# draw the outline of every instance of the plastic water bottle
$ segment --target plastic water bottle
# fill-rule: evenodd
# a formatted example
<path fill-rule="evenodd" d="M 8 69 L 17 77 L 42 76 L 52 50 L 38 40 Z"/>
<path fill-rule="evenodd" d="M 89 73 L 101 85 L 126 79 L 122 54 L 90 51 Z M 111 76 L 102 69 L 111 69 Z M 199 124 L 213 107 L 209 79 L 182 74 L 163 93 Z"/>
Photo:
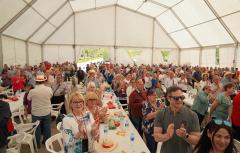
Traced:
<path fill-rule="evenodd" d="M 104 136 L 105 137 L 107 137 L 109 128 L 108 125 L 104 125 L 104 130 L 103 128 Z"/>
<path fill-rule="evenodd" d="M 129 125 L 129 121 L 127 119 L 125 122 L 125 129 L 127 132 Z"/>
<path fill-rule="evenodd" d="M 132 152 L 134 153 L 134 145 L 135 137 L 134 133 L 131 133 L 130 136 L 130 143 Z"/>

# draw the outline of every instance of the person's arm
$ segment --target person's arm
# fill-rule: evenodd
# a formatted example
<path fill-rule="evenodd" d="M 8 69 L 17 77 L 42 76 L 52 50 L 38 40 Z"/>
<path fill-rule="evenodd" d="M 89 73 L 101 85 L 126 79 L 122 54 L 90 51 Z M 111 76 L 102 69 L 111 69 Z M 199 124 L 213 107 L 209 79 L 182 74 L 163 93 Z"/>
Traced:
<path fill-rule="evenodd" d="M 168 125 L 167 132 L 163 134 L 162 128 L 160 127 L 156 127 L 155 125 L 154 130 L 153 136 L 156 142 L 164 142 L 169 140 L 173 137 L 174 131 L 174 124 L 172 123 Z"/>
<path fill-rule="evenodd" d="M 152 112 L 147 114 L 145 119 L 148 120 L 154 119 L 156 117 L 156 113 L 158 112 Z"/>
<path fill-rule="evenodd" d="M 229 109 L 228 113 L 229 111 L 228 120 L 231 121 L 232 113 L 233 106 L 232 104 L 229 108 Z"/>
<path fill-rule="evenodd" d="M 196 145 L 197 144 L 200 138 L 200 133 L 198 132 L 189 132 L 191 133 L 187 136 L 186 134 L 185 139 L 189 144 Z"/>
<path fill-rule="evenodd" d="M 209 116 L 213 115 L 212 114 L 219 105 L 219 103 L 216 99 L 212 104 L 210 109 Z"/>
<path fill-rule="evenodd" d="M 148 103 L 149 102 L 145 102 L 142 109 L 143 118 L 146 120 L 150 120 L 155 118 L 156 114 L 156 112 L 151 112 L 151 108 L 147 107 Z"/>

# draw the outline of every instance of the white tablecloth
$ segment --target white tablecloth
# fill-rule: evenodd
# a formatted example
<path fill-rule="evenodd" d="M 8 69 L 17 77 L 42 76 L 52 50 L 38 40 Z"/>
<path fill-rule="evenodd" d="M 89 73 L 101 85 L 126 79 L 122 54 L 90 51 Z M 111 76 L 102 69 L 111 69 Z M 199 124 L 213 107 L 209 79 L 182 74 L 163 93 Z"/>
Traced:
<path fill-rule="evenodd" d="M 124 151 L 128 153 L 132 153 L 132 151 L 133 149 L 135 153 L 142 153 L 140 152 L 150 153 L 145 143 L 141 137 L 138 133 L 138 131 L 136 130 L 131 122 L 128 117 L 125 111 L 122 108 L 118 109 L 114 109 L 108 110 L 108 113 L 118 112 L 120 111 L 126 116 L 123 122 L 124 124 L 127 119 L 129 123 L 129 126 L 127 130 L 127 134 L 124 136 L 115 135 L 118 130 L 118 128 L 114 130 L 109 130 L 108 133 L 108 137 L 117 142 L 118 144 L 117 148 L 112 151 L 111 153 L 118 153 L 124 150 Z M 130 134 L 133 133 L 135 137 L 135 140 L 133 146 L 131 146 L 130 139 Z M 104 136 L 103 132 L 104 126 L 104 124 L 101 124 L 100 127 L 100 138 L 103 138 Z M 103 106 L 110 100 L 109 96 L 103 98 Z M 113 95 L 112 101 L 114 102 L 116 97 L 114 96 Z"/>
<path fill-rule="evenodd" d="M 17 101 L 11 101 L 7 99 L 6 102 L 8 102 L 10 107 L 11 112 L 15 112 L 18 111 L 21 106 L 23 106 L 23 99 L 25 92 L 22 92 L 22 93 L 15 95 L 19 98 L 18 99 Z"/>

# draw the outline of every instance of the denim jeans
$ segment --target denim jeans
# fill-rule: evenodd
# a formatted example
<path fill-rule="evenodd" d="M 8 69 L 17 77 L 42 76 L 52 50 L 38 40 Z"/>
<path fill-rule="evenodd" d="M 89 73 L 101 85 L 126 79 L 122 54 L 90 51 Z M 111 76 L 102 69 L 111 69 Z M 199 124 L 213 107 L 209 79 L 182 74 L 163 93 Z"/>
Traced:
<path fill-rule="evenodd" d="M 36 130 L 36 139 L 38 148 L 40 148 L 41 144 L 40 142 L 41 136 L 41 131 L 43 131 L 43 142 L 45 143 L 47 139 L 51 137 L 51 114 L 49 114 L 45 116 L 36 116 L 32 115 L 32 121 L 33 123 L 37 121 L 37 120 L 41 122 L 40 123 Z"/>
<path fill-rule="evenodd" d="M 152 134 L 147 134 L 149 133 L 144 132 L 145 138 L 146 138 L 147 146 L 151 153 L 156 153 L 157 146 L 157 142 L 155 142 L 154 137 L 153 138 Z"/>
<path fill-rule="evenodd" d="M 141 137 L 143 136 L 142 123 L 142 117 L 131 117 L 131 120 L 134 126 L 137 130 Z"/>

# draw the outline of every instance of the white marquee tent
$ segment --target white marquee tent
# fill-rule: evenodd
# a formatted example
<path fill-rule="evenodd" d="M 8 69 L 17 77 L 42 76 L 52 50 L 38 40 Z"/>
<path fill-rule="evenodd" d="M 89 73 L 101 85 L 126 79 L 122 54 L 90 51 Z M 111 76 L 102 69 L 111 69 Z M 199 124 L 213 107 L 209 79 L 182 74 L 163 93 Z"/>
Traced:
<path fill-rule="evenodd" d="M 43 61 L 57 62 L 72 61 L 76 60 L 84 47 L 99 47 L 108 48 L 110 52 L 112 62 L 131 63 L 131 61 L 127 55 L 127 49 L 130 48 L 142 49 L 141 55 L 137 57 L 137 63 L 153 64 L 163 62 L 163 58 L 161 54 L 161 50 L 168 50 L 171 52 L 169 62 L 176 64 L 184 64 L 189 63 L 192 65 L 230 67 L 235 66 L 240 68 L 240 56 L 239 52 L 240 32 L 240 0 L 0 0 L 0 65 L 7 64 L 37 64 Z M 216 47 L 219 51 L 219 58 L 220 63 L 216 66 Z"/>

